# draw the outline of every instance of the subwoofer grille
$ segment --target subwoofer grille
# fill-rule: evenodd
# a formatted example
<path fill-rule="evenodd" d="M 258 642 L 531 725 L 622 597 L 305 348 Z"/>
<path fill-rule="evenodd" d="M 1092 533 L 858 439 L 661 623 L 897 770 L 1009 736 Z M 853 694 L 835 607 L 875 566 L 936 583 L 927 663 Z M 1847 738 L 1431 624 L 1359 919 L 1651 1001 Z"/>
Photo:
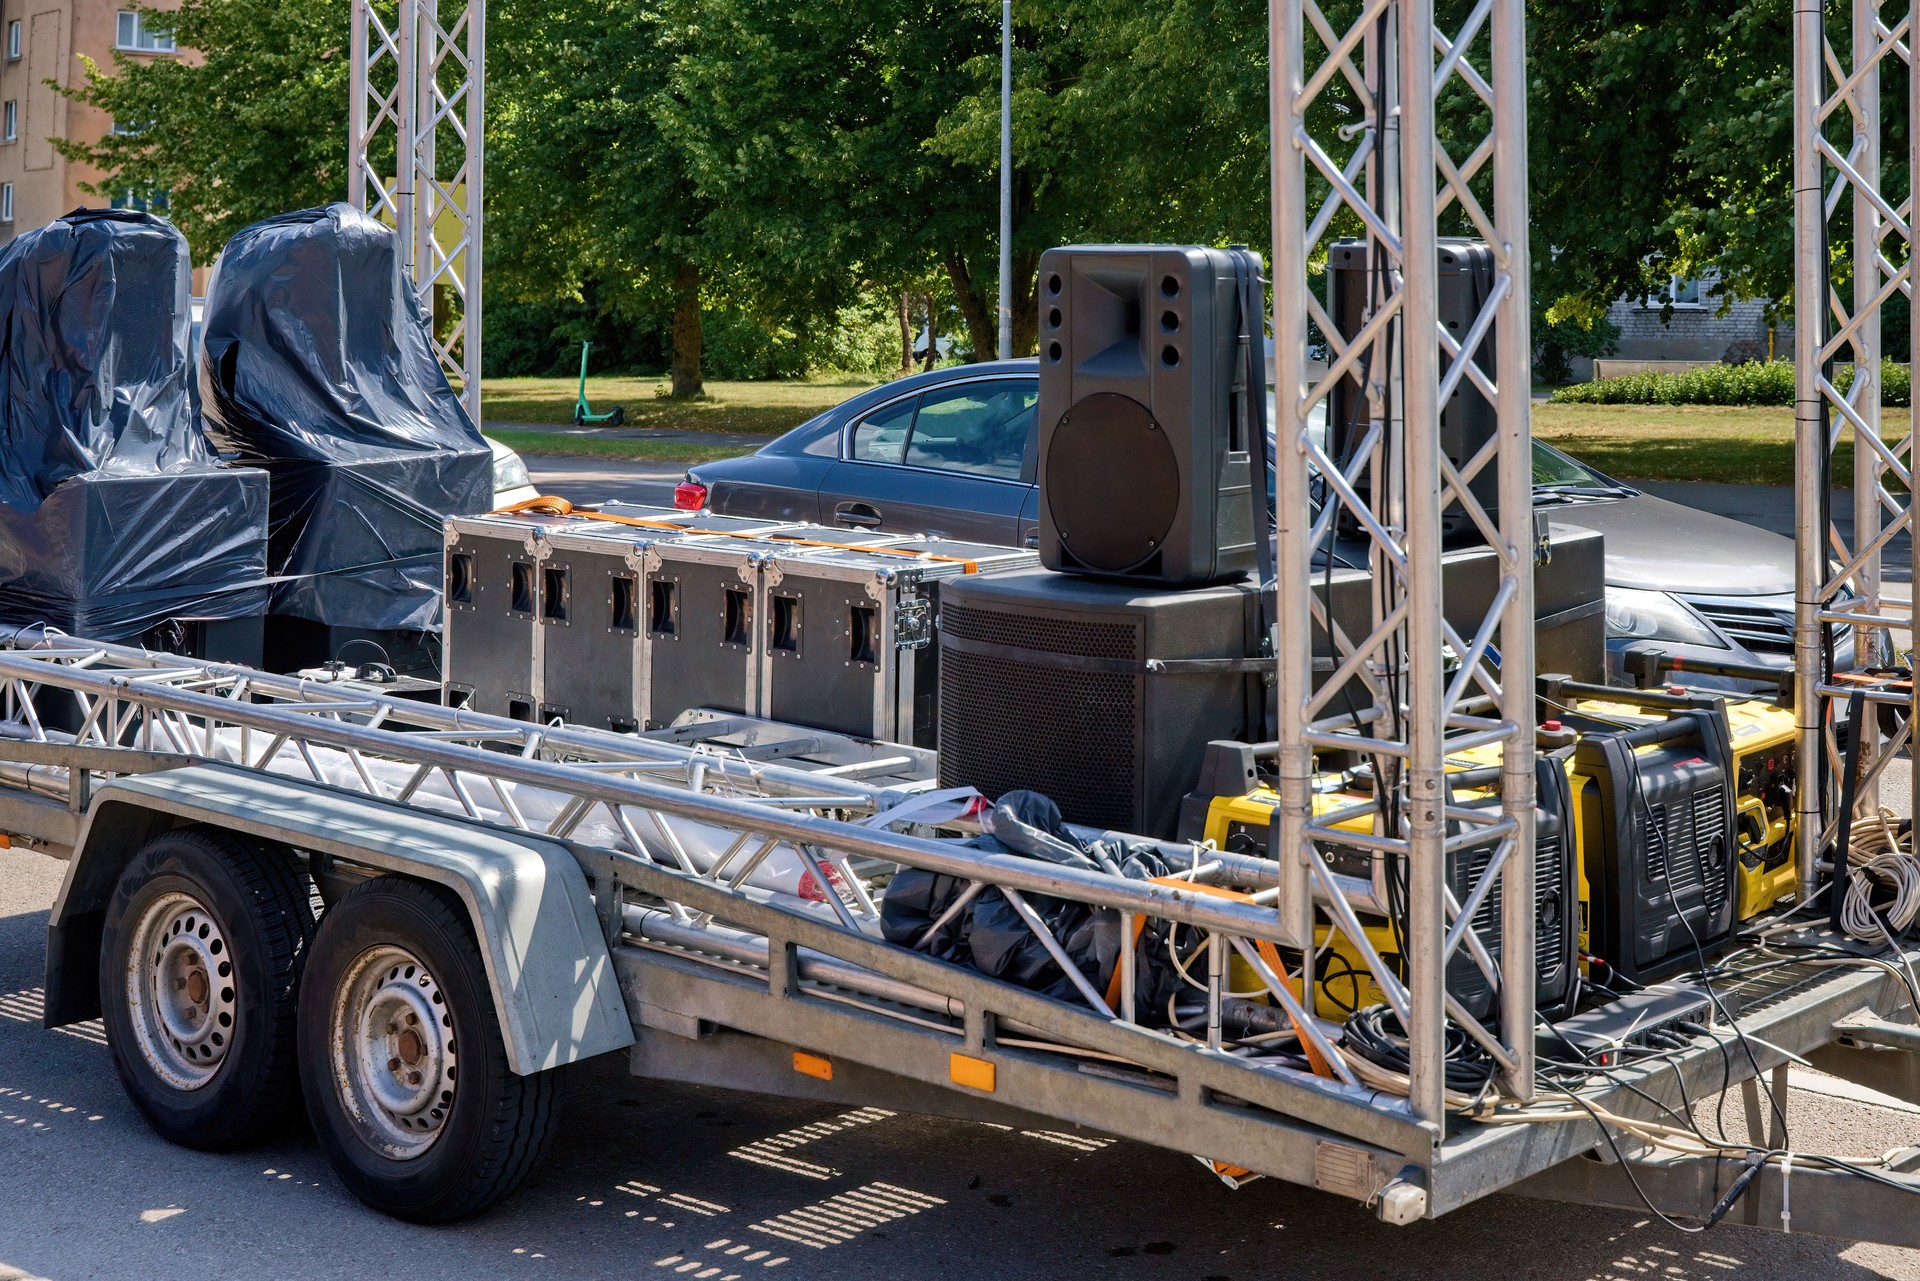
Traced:
<path fill-rule="evenodd" d="M 951 648 L 942 652 L 940 684 L 940 774 L 943 785 L 975 787 L 991 798 L 1022 787 L 1049 795 L 1071 821 L 1125 830 L 1138 826 L 1138 677 L 1112 673 L 1083 673 L 1064 683 L 1058 667 L 1026 664 L 1003 657 L 986 657 Z M 1077 628 L 1126 633 L 1130 645 L 1133 628 L 1065 623 L 946 609 L 941 621 L 951 634 L 1010 644 L 1004 633 L 1024 626 Z M 953 630 L 950 620 L 954 614 L 974 615 L 992 636 Z"/>
<path fill-rule="evenodd" d="M 956 606 L 943 606 L 938 623 L 942 631 L 959 638 L 1048 653 L 1081 657 L 1135 660 L 1139 658 L 1139 632 L 1132 623 L 1090 622 L 1058 617 L 1042 617 L 978 610 Z"/>

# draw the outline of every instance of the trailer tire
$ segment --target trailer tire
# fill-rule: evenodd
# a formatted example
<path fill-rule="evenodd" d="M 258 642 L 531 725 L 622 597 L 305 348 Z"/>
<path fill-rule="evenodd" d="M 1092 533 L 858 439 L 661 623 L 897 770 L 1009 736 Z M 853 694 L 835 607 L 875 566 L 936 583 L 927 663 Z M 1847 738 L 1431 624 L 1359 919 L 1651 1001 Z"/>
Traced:
<path fill-rule="evenodd" d="M 552 1070 L 517 1076 L 511 1068 L 478 945 L 460 901 L 445 888 L 398 876 L 383 876 L 357 885 L 330 908 L 315 939 L 299 1007 L 299 1048 L 303 1088 L 312 1125 L 337 1175 L 362 1202 L 393 1217 L 421 1223 L 444 1223 L 472 1215 L 512 1193 L 545 1157 L 558 1123 L 558 1082 Z"/>
<path fill-rule="evenodd" d="M 153 1128 L 172 1143 L 216 1151 L 249 1144 L 289 1117 L 297 1097 L 296 1017 L 298 981 L 315 924 L 305 875 L 289 851 L 215 828 L 184 827 L 156 835 L 137 851 L 119 878 L 105 913 L 99 955 L 101 1005 L 110 1051 L 128 1096 Z"/>

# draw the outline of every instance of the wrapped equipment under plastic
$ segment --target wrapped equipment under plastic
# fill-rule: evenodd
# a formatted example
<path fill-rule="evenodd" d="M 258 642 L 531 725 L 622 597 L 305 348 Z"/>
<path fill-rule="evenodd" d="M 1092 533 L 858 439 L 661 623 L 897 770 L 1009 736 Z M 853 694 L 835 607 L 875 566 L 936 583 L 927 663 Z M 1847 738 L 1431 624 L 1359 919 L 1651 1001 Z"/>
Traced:
<path fill-rule="evenodd" d="M 349 205 L 339 203 L 271 218 L 241 230 L 224 248 L 212 272 L 204 316 L 200 381 L 206 429 L 216 445 L 272 476 L 271 554 L 275 613 L 341 627 L 418 630 L 438 627 L 443 518 L 492 508 L 492 461 L 487 444 L 451 390 L 434 352 L 425 315 L 411 288 L 401 282 L 394 231 Z"/>
<path fill-rule="evenodd" d="M 265 608 L 267 477 L 259 471 L 222 468 L 198 432 L 189 401 L 190 269 L 187 245 L 175 227 L 150 215 L 131 211 L 81 210 L 18 237 L 0 257 L 0 622 L 46 624 L 108 640 L 132 639 L 167 621 L 228 619 L 261 614 Z"/>
<path fill-rule="evenodd" d="M 920 940 L 968 887 L 966 880 L 908 867 L 893 876 L 881 904 L 881 933 L 890 942 L 923 950 L 931 955 L 1044 994 L 1077 1003 L 1079 991 L 998 887 L 989 887 L 941 925 L 923 947 Z M 983 820 L 990 835 L 974 842 L 981 846 L 1085 870 L 1101 870 L 1143 881 L 1168 874 L 1168 864 L 1149 847 L 1107 842 L 1085 843 L 1068 831 L 1054 802 L 1039 793 L 1021 791 L 1004 794 Z M 1025 895 L 1026 900 L 1095 991 L 1104 993 L 1111 987 L 1121 948 L 1120 913 L 1041 895 Z M 1162 923 L 1149 922 L 1137 939 L 1139 1007 L 1145 1021 L 1164 1021 L 1162 1009 L 1177 980 L 1160 955 L 1167 942 Z"/>

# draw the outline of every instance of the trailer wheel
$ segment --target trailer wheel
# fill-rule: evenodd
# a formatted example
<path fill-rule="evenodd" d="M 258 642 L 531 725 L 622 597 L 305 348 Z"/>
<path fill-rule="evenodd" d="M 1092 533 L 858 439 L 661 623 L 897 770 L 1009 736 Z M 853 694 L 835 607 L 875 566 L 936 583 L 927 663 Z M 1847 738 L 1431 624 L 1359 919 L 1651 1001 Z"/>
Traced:
<path fill-rule="evenodd" d="M 165 832 L 144 844 L 122 873 L 106 912 L 101 940 L 100 989 L 105 1026 L 115 1064 L 129 1097 L 155 1130 L 174 1143 L 208 1150 L 239 1146 L 256 1139 L 290 1113 L 295 1099 L 297 985 L 314 922 L 304 875 L 287 850 L 251 843 L 220 829 L 188 827 Z"/>
<path fill-rule="evenodd" d="M 365 1204 L 396 1217 L 422 1223 L 448 1222 L 476 1213 L 515 1190 L 545 1154 L 557 1124 L 557 1082 L 551 1070 L 520 1077 L 511 1070 L 478 946 L 459 901 L 444 888 L 389 875 L 359 884 L 329 909 L 315 940 L 299 1009 L 299 1050 L 307 1108 L 317 1134 L 338 1176 Z"/>

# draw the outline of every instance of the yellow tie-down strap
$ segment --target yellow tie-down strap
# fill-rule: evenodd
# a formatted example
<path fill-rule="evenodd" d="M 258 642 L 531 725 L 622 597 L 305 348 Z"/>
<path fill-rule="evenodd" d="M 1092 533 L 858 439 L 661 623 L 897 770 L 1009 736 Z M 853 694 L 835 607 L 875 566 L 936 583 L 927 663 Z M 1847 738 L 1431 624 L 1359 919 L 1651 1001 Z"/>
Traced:
<path fill-rule="evenodd" d="M 790 546 L 814 547 L 879 556 L 903 557 L 926 561 L 962 565 L 964 573 L 977 573 L 977 561 L 912 549 L 848 545 L 825 540 L 801 538 L 771 533 L 756 533 L 739 531 L 690 530 L 685 526 L 671 522 L 604 513 L 590 508 L 576 508 L 568 500 L 554 496 L 539 496 L 493 511 L 491 515 L 529 514 L 578 517 L 639 528 L 692 534 L 702 537 L 727 537 L 762 542 L 779 542 Z"/>

